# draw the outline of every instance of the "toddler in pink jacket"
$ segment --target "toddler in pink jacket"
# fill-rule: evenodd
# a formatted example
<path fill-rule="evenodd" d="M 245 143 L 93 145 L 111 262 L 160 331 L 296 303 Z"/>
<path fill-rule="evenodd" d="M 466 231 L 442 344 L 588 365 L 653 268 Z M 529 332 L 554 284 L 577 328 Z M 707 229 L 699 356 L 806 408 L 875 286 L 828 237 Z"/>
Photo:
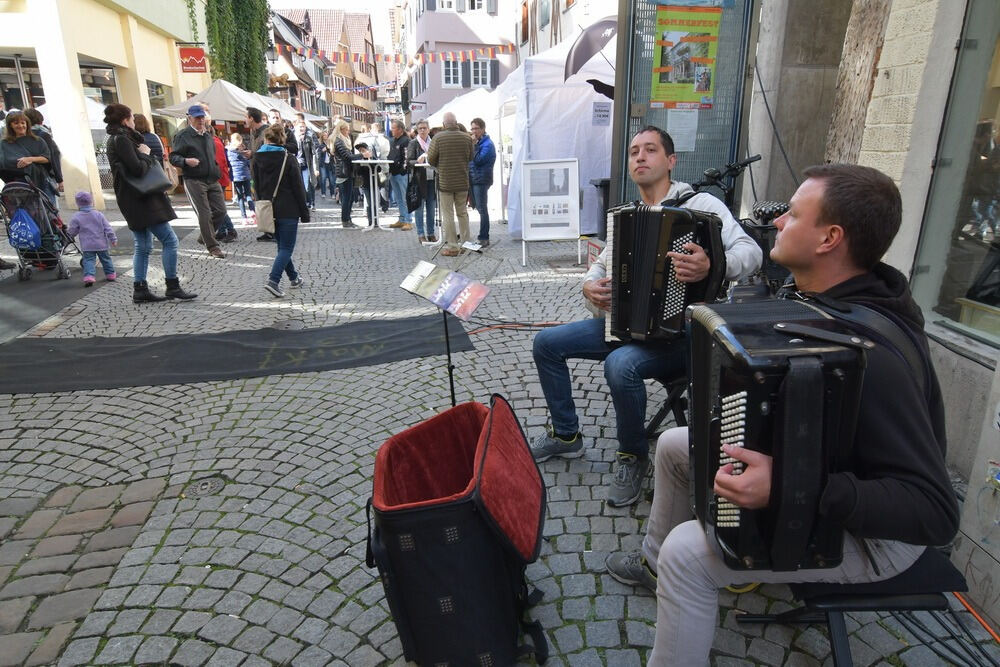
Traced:
<path fill-rule="evenodd" d="M 95 283 L 96 259 L 100 260 L 107 281 L 116 281 L 116 274 L 109 250 L 111 246 L 117 246 L 117 237 L 110 224 L 103 214 L 93 208 L 93 200 L 90 192 L 80 191 L 75 196 L 75 200 L 80 210 L 71 220 L 67 231 L 71 237 L 76 238 L 83 255 L 83 279 L 84 287 L 91 287 Z"/>

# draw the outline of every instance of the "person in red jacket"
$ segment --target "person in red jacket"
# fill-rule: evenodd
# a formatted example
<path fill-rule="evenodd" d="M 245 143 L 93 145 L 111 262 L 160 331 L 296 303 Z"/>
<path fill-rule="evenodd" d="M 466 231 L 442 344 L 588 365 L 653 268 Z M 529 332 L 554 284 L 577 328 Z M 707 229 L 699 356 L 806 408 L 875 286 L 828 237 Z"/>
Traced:
<path fill-rule="evenodd" d="M 215 133 L 213 127 L 213 137 L 215 145 L 215 159 L 221 174 L 218 183 L 224 191 L 232 182 L 232 171 L 228 159 L 224 143 Z M 231 243 L 237 239 L 237 233 L 228 212 L 220 221 L 215 230 L 216 237 L 220 242 Z M 201 104 L 206 114 L 206 122 L 210 127 L 212 121 L 208 105 Z"/>

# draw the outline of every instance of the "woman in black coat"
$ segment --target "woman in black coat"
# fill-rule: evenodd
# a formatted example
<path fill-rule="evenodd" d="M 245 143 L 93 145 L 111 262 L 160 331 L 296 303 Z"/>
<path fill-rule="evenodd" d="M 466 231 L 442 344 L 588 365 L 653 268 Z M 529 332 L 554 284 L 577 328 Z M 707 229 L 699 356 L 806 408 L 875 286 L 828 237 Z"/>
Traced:
<path fill-rule="evenodd" d="M 353 204 L 354 194 L 353 190 L 354 170 L 353 162 L 355 153 L 348 123 L 342 119 L 335 124 L 332 142 L 333 146 L 332 151 L 336 157 L 336 182 L 340 187 L 342 227 L 353 230 L 359 228 L 351 220 L 351 209 Z"/>
<path fill-rule="evenodd" d="M 143 143 L 143 136 L 134 129 L 134 119 L 130 108 L 121 104 L 111 104 L 104 109 L 108 136 L 106 147 L 118 206 L 134 238 L 133 276 L 134 284 L 133 299 L 134 303 L 163 301 L 169 298 L 187 300 L 198 296 L 181 289 L 177 272 L 177 237 L 168 222 L 177 218 L 165 193 L 156 193 L 143 195 L 129 184 L 123 174 L 137 178 L 142 177 L 155 163 L 148 146 Z M 150 292 L 146 277 L 154 235 L 163 247 L 162 261 L 167 287 L 165 298 Z"/>
<path fill-rule="evenodd" d="M 264 133 L 265 144 L 256 152 L 251 168 L 258 201 L 271 200 L 275 229 L 274 233 L 277 244 L 277 252 L 264 288 L 277 298 L 285 296 L 280 287 L 280 281 L 283 273 L 287 275 L 293 288 L 301 287 L 304 282 L 292 262 L 292 255 L 295 246 L 299 221 L 310 222 L 310 217 L 303 181 L 296 156 L 285 149 L 286 136 L 284 127 L 271 124 Z"/>

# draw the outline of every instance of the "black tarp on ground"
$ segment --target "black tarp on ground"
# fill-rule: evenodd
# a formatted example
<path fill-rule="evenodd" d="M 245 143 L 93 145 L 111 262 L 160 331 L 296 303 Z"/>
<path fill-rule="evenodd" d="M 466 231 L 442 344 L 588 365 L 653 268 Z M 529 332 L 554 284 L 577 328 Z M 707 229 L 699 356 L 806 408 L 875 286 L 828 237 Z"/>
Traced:
<path fill-rule="evenodd" d="M 362 321 L 337 326 L 290 331 L 273 329 L 227 331 L 214 334 L 197 334 L 139 338 L 39 339 L 20 338 L 0 346 L 0 393 L 9 394 L 121 388 L 132 386 L 156 386 L 329 370 L 379 364 L 425 356 L 444 355 L 446 351 L 442 316 L 437 314 L 406 319 Z M 450 346 L 453 352 L 473 350 L 474 346 L 458 320 L 449 315 Z"/>

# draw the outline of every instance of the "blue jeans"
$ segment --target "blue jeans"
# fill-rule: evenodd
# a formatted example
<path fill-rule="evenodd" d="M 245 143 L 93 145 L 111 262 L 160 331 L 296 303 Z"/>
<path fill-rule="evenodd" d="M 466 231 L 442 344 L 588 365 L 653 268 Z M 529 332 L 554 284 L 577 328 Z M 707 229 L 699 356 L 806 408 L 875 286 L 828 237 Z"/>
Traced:
<path fill-rule="evenodd" d="M 306 202 L 308 207 L 313 207 L 315 200 L 315 188 L 311 181 L 310 175 L 310 171 L 308 167 L 303 167 L 300 169 L 306 196 Z"/>
<path fill-rule="evenodd" d="M 277 245 L 277 252 L 268 279 L 275 284 L 279 283 L 283 272 L 291 281 L 299 277 L 292 261 L 292 254 L 294 250 L 297 236 L 298 220 L 294 218 L 275 218 L 275 234 Z"/>
<path fill-rule="evenodd" d="M 255 211 L 255 205 L 252 197 L 251 184 L 249 179 L 244 181 L 234 181 L 234 194 L 238 201 L 242 217 L 247 218 L 247 208 L 251 211 Z"/>
<path fill-rule="evenodd" d="M 84 276 L 95 276 L 96 270 L 96 259 L 100 260 L 105 276 L 116 273 L 109 250 L 102 251 L 82 251 L 82 266 Z"/>
<path fill-rule="evenodd" d="M 480 218 L 480 226 L 478 236 L 479 241 L 489 240 L 490 223 L 487 205 L 487 194 L 490 186 L 486 184 L 471 184 L 471 190 L 474 204 Z"/>
<path fill-rule="evenodd" d="M 407 210 L 406 199 L 405 195 L 408 183 L 408 174 L 404 173 L 390 176 L 390 184 L 395 202 L 399 209 L 401 220 L 406 223 L 413 223 L 413 214 Z"/>
<path fill-rule="evenodd" d="M 321 194 L 326 195 L 329 190 L 329 196 L 334 197 L 336 185 L 335 182 L 335 170 L 332 163 L 328 165 L 321 165 L 319 169 L 319 187 Z"/>
<path fill-rule="evenodd" d="M 615 409 L 619 451 L 645 458 L 650 454 L 645 435 L 646 393 L 644 379 L 662 377 L 676 377 L 685 372 L 688 347 L 686 337 L 669 344 L 660 343 L 646 344 L 634 343 L 613 347 L 604 341 L 605 319 L 592 318 L 542 330 L 534 337 L 533 356 L 555 433 L 568 436 L 576 433 L 579 429 L 567 359 L 575 358 L 605 361 L 605 375 Z"/>
<path fill-rule="evenodd" d="M 418 236 L 431 236 L 435 234 L 435 219 L 436 191 L 434 181 L 432 180 L 427 182 L 427 193 L 423 200 L 421 206 L 414 211 L 416 228 Z"/>
<path fill-rule="evenodd" d="M 154 236 L 159 240 L 163 248 L 162 255 L 162 265 L 166 279 L 177 279 L 177 256 L 178 240 L 168 221 L 137 231 L 133 230 L 134 247 L 133 268 L 133 281 L 142 282 L 146 280 L 149 258 L 152 248 Z"/>
<path fill-rule="evenodd" d="M 229 215 L 227 213 L 219 220 L 218 224 L 214 230 L 215 236 L 218 240 L 231 233 L 235 233 L 235 228 Z"/>
<path fill-rule="evenodd" d="M 349 178 L 339 184 L 341 199 L 341 222 L 346 223 L 351 222 L 351 212 L 353 201 L 353 179 Z"/>

